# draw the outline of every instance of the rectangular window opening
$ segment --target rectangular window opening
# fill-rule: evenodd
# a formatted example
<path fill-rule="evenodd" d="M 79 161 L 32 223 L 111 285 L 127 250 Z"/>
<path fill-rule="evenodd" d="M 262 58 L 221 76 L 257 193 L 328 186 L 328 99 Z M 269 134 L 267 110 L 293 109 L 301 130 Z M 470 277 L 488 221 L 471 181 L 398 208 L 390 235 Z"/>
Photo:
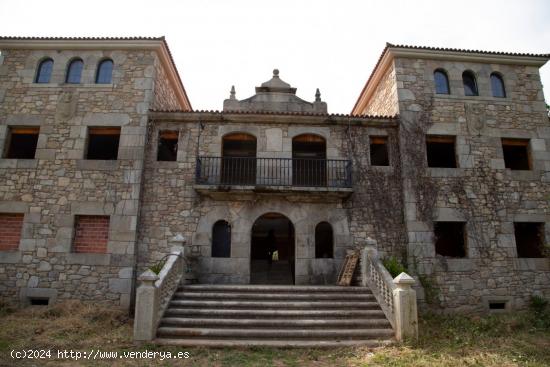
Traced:
<path fill-rule="evenodd" d="M 544 223 L 522 222 L 515 222 L 514 225 L 515 237 L 517 252 L 519 258 L 540 258 L 544 257 Z"/>
<path fill-rule="evenodd" d="M 514 170 L 531 170 L 531 162 L 529 150 L 529 139 L 502 139 L 502 145 L 505 167 Z"/>
<path fill-rule="evenodd" d="M 34 298 L 29 298 L 29 301 L 30 305 L 34 305 L 45 306 L 49 305 L 49 298 L 36 298 L 32 297 Z"/>
<path fill-rule="evenodd" d="M 106 253 L 108 244 L 109 234 L 109 226 L 110 216 L 78 215 L 75 218 L 75 227 L 73 245 L 73 251 L 77 253 Z"/>
<path fill-rule="evenodd" d="M 370 137 L 370 155 L 371 165 L 376 166 L 389 166 L 389 157 L 388 150 L 387 137 Z"/>
<path fill-rule="evenodd" d="M 160 131 L 159 134 L 158 144 L 157 161 L 177 161 L 178 137 L 178 131 Z"/>
<path fill-rule="evenodd" d="M 434 222 L 435 250 L 437 255 L 456 258 L 462 258 L 466 257 L 466 239 L 465 222 Z"/>
<path fill-rule="evenodd" d="M 34 159 L 39 135 L 39 127 L 9 127 L 7 137 L 4 158 L 15 159 Z"/>
<path fill-rule="evenodd" d="M 86 159 L 93 160 L 117 160 L 120 136 L 120 127 L 110 127 L 106 128 L 90 127 L 88 131 L 88 145 Z"/>
<path fill-rule="evenodd" d="M 503 301 L 496 301 L 492 302 L 489 302 L 489 309 L 492 310 L 505 310 L 506 308 L 507 302 Z"/>
<path fill-rule="evenodd" d="M 455 148 L 455 136 L 426 136 L 426 143 L 428 167 L 449 168 L 457 168 Z"/>

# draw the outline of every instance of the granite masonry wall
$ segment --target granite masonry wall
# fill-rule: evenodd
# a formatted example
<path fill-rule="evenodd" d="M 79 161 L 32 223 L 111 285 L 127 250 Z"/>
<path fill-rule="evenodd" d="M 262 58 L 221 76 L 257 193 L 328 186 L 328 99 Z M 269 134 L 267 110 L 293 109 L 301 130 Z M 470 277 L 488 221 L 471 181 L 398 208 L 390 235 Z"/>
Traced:
<path fill-rule="evenodd" d="M 537 67 L 405 58 L 396 58 L 394 62 L 396 83 L 399 98 L 400 130 L 400 146 L 402 154 L 405 220 L 408 234 L 408 267 L 418 274 L 425 291 L 419 294 L 430 306 L 448 311 L 487 312 L 490 302 L 505 302 L 507 309 L 525 308 L 531 295 L 537 294 L 550 297 L 550 263 L 548 258 L 518 258 L 514 232 L 514 222 L 544 222 L 547 240 L 550 233 L 548 170 L 550 166 L 548 149 L 550 129 Z M 433 221 L 451 221 L 466 222 L 466 258 L 444 257 L 435 253 L 433 229 Z M 456 137 L 457 168 L 427 168 L 425 134 Z M 529 149 L 532 162 L 532 170 L 517 171 L 504 168 L 501 138 L 529 138 Z M 441 67 L 448 72 L 451 91 L 449 95 L 435 94 L 433 71 Z M 474 71 L 477 81 L 480 96 L 465 96 L 462 81 L 462 73 L 466 70 Z M 492 97 L 490 78 L 491 72 L 498 72 L 503 76 L 507 98 Z"/>
<path fill-rule="evenodd" d="M 35 159 L 0 159 L 0 213 L 16 213 L 24 215 L 21 239 L 16 251 L 0 251 L 0 298 L 7 302 L 28 302 L 30 298 L 68 299 L 73 298 L 106 302 L 125 307 L 130 305 L 135 259 L 135 245 L 148 110 L 154 100 L 154 90 L 167 89 L 166 85 L 155 89 L 155 73 L 159 71 L 157 53 L 146 50 L 104 51 L 82 50 L 63 50 L 61 45 L 59 50 L 28 50 L 2 49 L 3 62 L 0 69 L 0 152 L 6 147 L 8 128 L 12 126 L 31 126 L 40 128 Z M 110 216 L 108 242 L 104 253 L 78 253 L 72 248 L 76 215 Z M 89 127 L 121 127 L 117 160 L 85 160 Z M 114 61 L 113 79 L 111 84 L 94 84 L 97 62 L 107 57 Z M 84 67 L 80 84 L 64 84 L 66 67 L 73 57 L 83 58 Z M 34 83 L 37 64 L 46 57 L 51 57 L 54 62 L 50 83 L 40 84 Z"/>
<path fill-rule="evenodd" d="M 396 78 L 394 64 L 391 63 L 376 86 L 374 92 L 361 112 L 360 114 L 386 116 L 395 116 L 398 112 L 398 108 L 397 83 L 395 82 Z"/>
<path fill-rule="evenodd" d="M 292 137 L 306 133 L 321 135 L 327 140 L 327 159 L 348 159 L 352 156 L 349 138 L 359 132 L 368 139 L 369 134 L 392 135 L 391 142 L 395 142 L 395 123 L 368 122 L 362 120 L 349 131 L 346 124 L 328 123 L 324 117 L 253 116 L 209 113 L 172 114 L 153 114 L 150 143 L 147 147 L 143 198 L 139 237 L 139 270 L 143 269 L 161 259 L 170 250 L 170 239 L 180 232 L 186 239 L 188 244 L 198 247 L 200 254 L 196 264 L 200 283 L 248 283 L 250 278 L 250 245 L 252 224 L 263 214 L 273 212 L 281 213 L 291 220 L 295 228 L 296 284 L 333 284 L 346 249 L 363 242 L 367 236 L 393 238 L 393 229 L 377 222 L 391 219 L 374 217 L 373 211 L 365 211 L 363 200 L 373 203 L 372 192 L 359 188 L 362 172 L 354 170 L 354 189 L 360 199 L 355 200 L 356 194 L 348 198 L 336 198 L 317 192 L 303 192 L 273 191 L 268 193 L 248 192 L 219 192 L 224 190 L 194 186 L 196 156 L 221 156 L 222 136 L 234 132 L 245 132 L 257 137 L 257 158 L 292 158 Z M 217 220 L 227 220 L 231 226 L 231 258 L 211 258 L 212 227 Z M 327 221 L 332 225 L 335 237 L 335 259 L 315 259 L 315 226 L 322 221 Z M 158 135 L 161 130 L 179 131 L 177 162 L 158 162 L 156 152 Z M 368 152 L 368 145 L 357 136 L 354 149 L 364 158 Z M 393 176 L 393 167 L 379 167 L 381 176 Z M 388 252 L 400 246 L 394 241 L 383 241 L 390 244 Z M 395 193 L 400 188 L 398 179 L 389 191 Z M 396 222 L 402 226 L 402 216 L 396 215 Z M 363 169 L 370 169 L 366 161 Z M 199 126 L 199 120 L 204 125 L 202 130 Z"/>

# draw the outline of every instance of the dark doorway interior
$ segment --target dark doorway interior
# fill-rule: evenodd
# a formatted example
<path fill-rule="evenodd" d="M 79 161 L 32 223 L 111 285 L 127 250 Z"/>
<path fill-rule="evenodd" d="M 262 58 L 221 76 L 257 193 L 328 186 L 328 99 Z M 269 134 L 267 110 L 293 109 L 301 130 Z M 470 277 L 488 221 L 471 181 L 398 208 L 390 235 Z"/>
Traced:
<path fill-rule="evenodd" d="M 252 228 L 251 247 L 251 273 L 250 284 L 294 284 L 295 254 L 295 242 L 294 227 L 290 220 L 281 214 L 275 213 L 268 213 L 257 219 Z"/>
<path fill-rule="evenodd" d="M 293 185 L 298 186 L 326 186 L 327 182 L 326 167 L 326 144 L 325 139 L 319 136 L 310 134 L 305 134 L 294 137 L 292 143 L 293 165 Z"/>
<path fill-rule="evenodd" d="M 256 151 L 257 145 L 255 136 L 243 133 L 233 133 L 224 136 L 222 150 L 221 175 L 221 184 L 234 185 L 255 185 L 256 181 Z"/>

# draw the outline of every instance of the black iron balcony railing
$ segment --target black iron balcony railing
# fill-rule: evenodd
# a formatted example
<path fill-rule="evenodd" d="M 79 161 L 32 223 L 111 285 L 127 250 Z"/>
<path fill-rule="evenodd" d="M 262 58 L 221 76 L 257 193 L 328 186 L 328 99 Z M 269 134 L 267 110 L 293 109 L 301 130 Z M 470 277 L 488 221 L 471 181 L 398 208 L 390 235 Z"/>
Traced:
<path fill-rule="evenodd" d="M 351 160 L 284 158 L 212 157 L 198 157 L 196 168 L 196 183 L 203 185 L 249 185 L 319 187 L 340 188 L 351 188 Z"/>

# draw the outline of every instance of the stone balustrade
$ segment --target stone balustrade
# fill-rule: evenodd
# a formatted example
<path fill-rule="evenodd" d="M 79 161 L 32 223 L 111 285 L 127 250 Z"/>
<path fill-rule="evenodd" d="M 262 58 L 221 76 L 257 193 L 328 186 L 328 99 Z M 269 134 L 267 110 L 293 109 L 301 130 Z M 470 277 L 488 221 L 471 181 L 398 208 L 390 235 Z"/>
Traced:
<path fill-rule="evenodd" d="M 384 313 L 395 331 L 395 336 L 398 341 L 412 337 L 416 338 L 418 335 L 418 325 L 416 291 L 411 286 L 416 282 L 413 278 L 404 272 L 393 279 L 390 274 L 384 266 L 378 255 L 376 248 L 376 241 L 372 240 L 368 240 L 367 244 L 361 253 L 361 263 L 362 285 L 370 287 L 376 299 L 380 305 Z"/>

